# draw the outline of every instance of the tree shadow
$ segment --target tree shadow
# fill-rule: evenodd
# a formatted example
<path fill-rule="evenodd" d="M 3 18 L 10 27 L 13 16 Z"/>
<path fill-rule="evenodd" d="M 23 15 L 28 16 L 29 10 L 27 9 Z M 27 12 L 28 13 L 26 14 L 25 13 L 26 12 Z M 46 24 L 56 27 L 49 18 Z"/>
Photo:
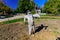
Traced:
<path fill-rule="evenodd" d="M 58 36 L 56 40 L 60 40 L 60 36 L 59 38 Z"/>
<path fill-rule="evenodd" d="M 41 26 L 36 27 L 35 33 L 40 31 L 44 28 L 46 30 L 48 26 L 44 26 L 42 23 Z"/>

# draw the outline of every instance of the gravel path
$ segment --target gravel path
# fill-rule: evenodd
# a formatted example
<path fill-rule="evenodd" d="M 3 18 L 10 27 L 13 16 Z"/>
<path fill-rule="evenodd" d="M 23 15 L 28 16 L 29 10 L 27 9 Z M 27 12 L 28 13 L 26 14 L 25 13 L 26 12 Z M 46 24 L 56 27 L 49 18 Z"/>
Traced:
<path fill-rule="evenodd" d="M 23 15 L 18 15 L 20 16 L 9 17 L 11 18 L 0 19 L 0 22 L 11 20 L 15 19 L 22 18 L 25 16 Z"/>

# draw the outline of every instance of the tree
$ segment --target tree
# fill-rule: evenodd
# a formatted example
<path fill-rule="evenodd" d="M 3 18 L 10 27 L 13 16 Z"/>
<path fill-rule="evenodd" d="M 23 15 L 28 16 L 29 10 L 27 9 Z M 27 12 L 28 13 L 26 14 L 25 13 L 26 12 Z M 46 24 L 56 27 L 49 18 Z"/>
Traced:
<path fill-rule="evenodd" d="M 18 6 L 16 10 L 15 11 L 20 13 L 24 13 L 28 10 L 33 10 L 34 6 L 34 2 L 33 1 L 25 0 L 19 0 Z"/>
<path fill-rule="evenodd" d="M 3 15 L 7 15 L 12 13 L 12 9 L 4 4 L 4 3 L 0 1 L 0 14 L 2 12 Z"/>
<path fill-rule="evenodd" d="M 44 8 L 47 13 L 58 14 L 60 13 L 60 0 L 50 0 L 45 4 Z"/>

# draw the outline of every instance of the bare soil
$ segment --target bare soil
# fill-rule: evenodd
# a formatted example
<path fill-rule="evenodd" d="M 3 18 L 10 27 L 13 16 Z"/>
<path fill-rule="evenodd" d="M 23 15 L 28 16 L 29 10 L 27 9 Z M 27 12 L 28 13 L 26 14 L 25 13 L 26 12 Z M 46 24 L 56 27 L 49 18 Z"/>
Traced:
<path fill-rule="evenodd" d="M 0 25 L 0 40 L 56 40 L 58 36 L 59 38 L 60 36 L 60 20 L 54 19 L 43 19 L 39 20 L 36 20 L 35 23 L 35 32 L 36 30 L 35 34 L 29 35 L 28 34 L 28 28 L 27 24 L 24 24 L 24 22 L 18 22 L 10 24 Z"/>

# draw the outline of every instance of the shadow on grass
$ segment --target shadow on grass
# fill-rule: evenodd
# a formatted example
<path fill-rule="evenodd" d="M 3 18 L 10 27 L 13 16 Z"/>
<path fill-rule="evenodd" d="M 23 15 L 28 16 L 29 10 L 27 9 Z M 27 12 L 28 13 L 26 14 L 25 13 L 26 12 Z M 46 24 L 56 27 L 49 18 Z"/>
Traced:
<path fill-rule="evenodd" d="M 44 28 L 46 30 L 48 26 L 44 26 L 42 23 L 41 26 L 38 26 L 35 31 L 35 33 L 40 31 Z"/>

